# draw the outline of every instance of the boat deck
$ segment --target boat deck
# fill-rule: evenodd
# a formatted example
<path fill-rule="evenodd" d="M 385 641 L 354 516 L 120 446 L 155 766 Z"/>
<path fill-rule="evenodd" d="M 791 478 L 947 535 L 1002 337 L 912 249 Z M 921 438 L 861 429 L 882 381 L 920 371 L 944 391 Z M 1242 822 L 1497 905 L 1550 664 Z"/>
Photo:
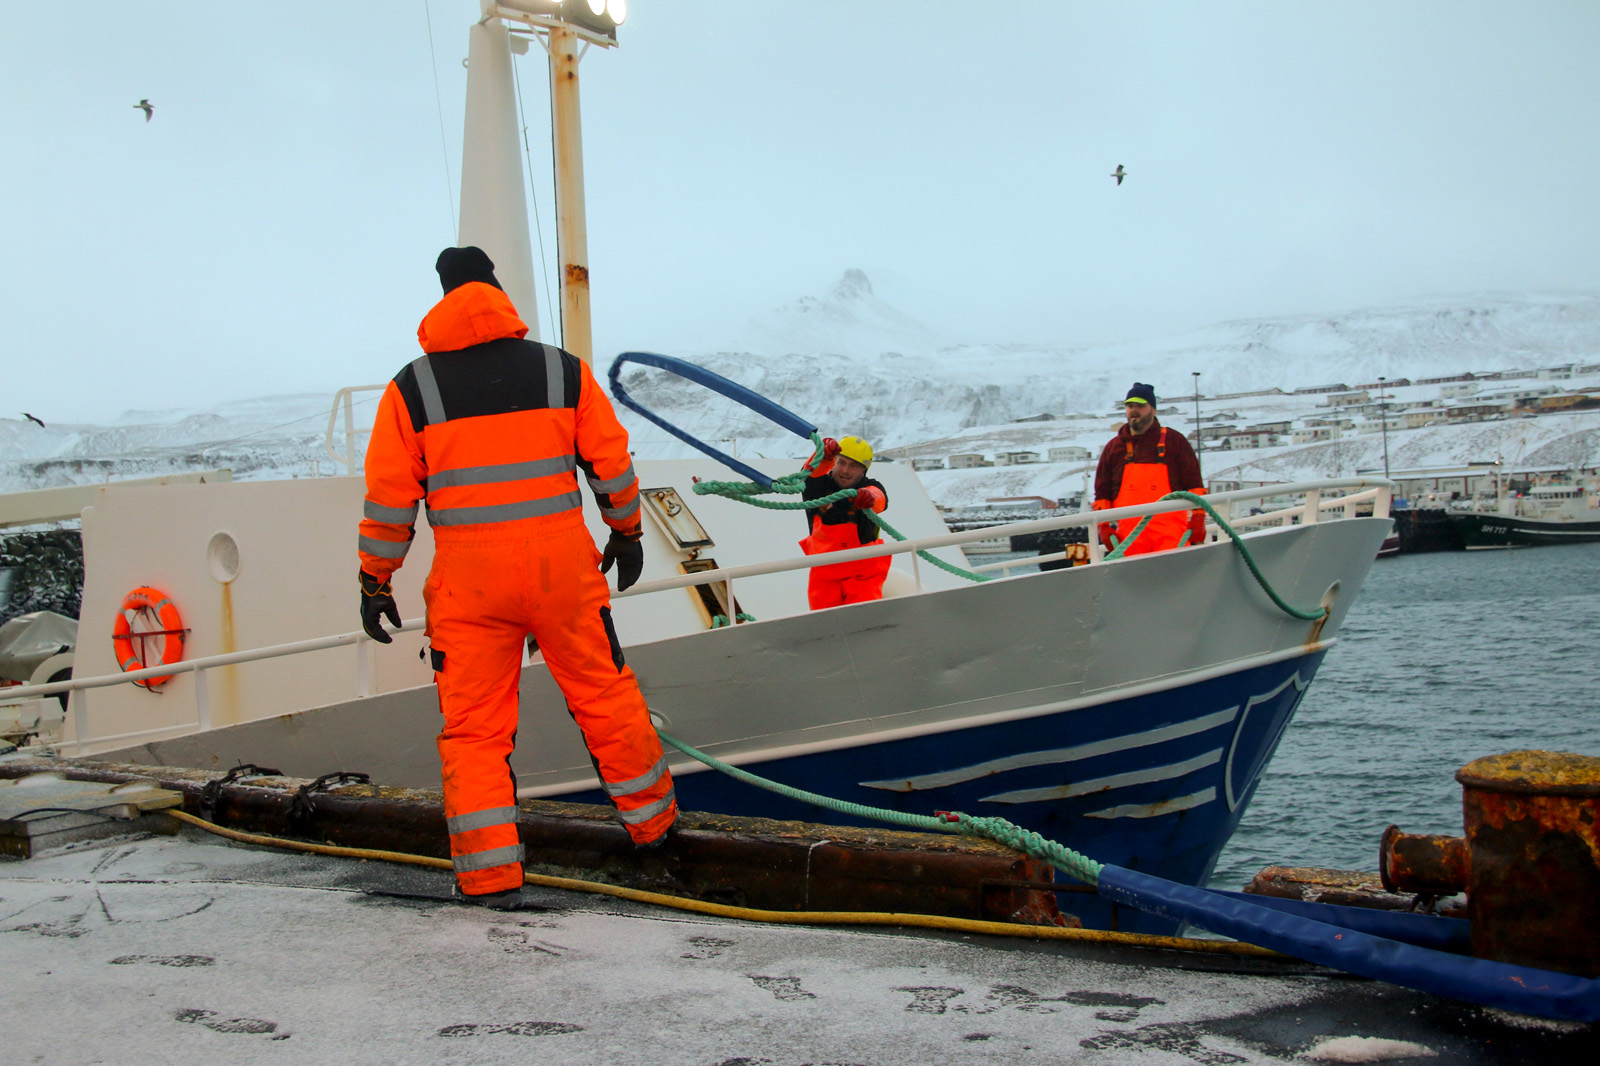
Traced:
<path fill-rule="evenodd" d="M 449 902 L 447 872 L 236 846 L 187 828 L 178 836 L 99 841 L 0 866 L 0 958 L 9 1000 L 8 1062 L 407 1063 L 733 1064 L 1122 1063 L 1274 1063 L 1292 1059 L 1325 1038 L 1376 1037 L 1418 1044 L 1438 1057 L 1382 1059 L 1476 1064 L 1594 1062 L 1594 1029 L 1502 1015 L 1299 964 L 1076 943 L 1042 943 L 935 933 L 775 926 L 697 916 L 599 896 L 529 888 L 536 910 L 500 914 Z"/>

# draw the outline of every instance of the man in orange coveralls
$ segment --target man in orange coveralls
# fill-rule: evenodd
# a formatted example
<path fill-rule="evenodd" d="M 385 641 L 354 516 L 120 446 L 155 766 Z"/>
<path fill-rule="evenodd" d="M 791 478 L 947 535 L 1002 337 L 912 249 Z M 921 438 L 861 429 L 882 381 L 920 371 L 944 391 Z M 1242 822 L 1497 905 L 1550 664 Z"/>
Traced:
<path fill-rule="evenodd" d="M 877 526 L 866 512 L 881 513 L 887 506 L 887 493 L 881 483 L 865 475 L 873 459 L 873 450 L 866 441 L 854 436 L 841 439 L 824 438 L 822 459 L 810 473 L 801 493 L 804 500 L 820 499 L 842 489 L 856 489 L 856 495 L 807 512 L 809 536 L 798 543 L 807 555 L 873 545 L 882 543 Z M 891 564 L 889 556 L 811 568 L 808 589 L 809 607 L 814 610 L 838 605 L 881 599 L 883 585 Z"/>
<path fill-rule="evenodd" d="M 1155 412 L 1156 397 L 1152 385 L 1135 382 L 1125 398 L 1126 423 L 1103 450 L 1096 473 L 1094 510 L 1153 502 L 1176 490 L 1205 494 L 1198 460 L 1183 434 L 1160 425 Z M 1187 529 L 1191 545 L 1205 540 L 1205 511 L 1195 510 L 1186 515 L 1181 510 L 1155 515 L 1124 555 L 1149 553 L 1178 547 Z M 1142 518 L 1125 518 L 1115 526 L 1116 542 L 1127 540 Z M 1100 523 L 1099 537 L 1108 550 L 1112 548 L 1112 523 Z"/>
<path fill-rule="evenodd" d="M 673 780 L 632 671 L 627 667 L 611 620 L 606 572 L 616 563 L 619 591 L 636 582 L 643 563 L 638 487 L 625 432 L 587 365 L 560 348 L 523 339 L 528 329 L 493 275 L 493 264 L 479 248 L 446 248 L 435 263 L 445 294 L 417 329 L 424 355 L 399 371 L 382 396 L 365 463 L 367 492 L 359 542 L 363 626 L 374 641 L 391 642 L 379 619 L 401 622 L 388 580 L 411 546 L 418 501 L 424 499 L 435 542 L 434 564 L 424 587 L 428 633 L 444 725 L 438 738 L 448 831 L 459 893 L 469 901 L 509 909 L 519 905 L 523 875 L 514 778 L 509 766 L 518 721 L 518 684 L 524 639 L 533 635 L 580 728 L 603 785 L 636 847 L 660 842 L 677 816 Z M 576 474 L 580 467 L 612 532 L 602 557 L 584 524 Z"/>

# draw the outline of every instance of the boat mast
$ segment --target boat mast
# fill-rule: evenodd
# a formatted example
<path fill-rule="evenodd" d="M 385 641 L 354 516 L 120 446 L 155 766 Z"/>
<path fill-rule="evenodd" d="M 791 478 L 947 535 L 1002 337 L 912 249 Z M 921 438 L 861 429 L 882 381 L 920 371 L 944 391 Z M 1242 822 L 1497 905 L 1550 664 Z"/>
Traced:
<path fill-rule="evenodd" d="M 497 276 L 529 327 L 529 336 L 538 338 L 537 305 L 523 171 L 518 153 L 518 129 L 511 51 L 524 52 L 526 37 L 512 35 L 507 20 L 538 40 L 549 56 L 561 297 L 561 346 L 585 361 L 593 360 L 577 68 L 589 44 L 616 47 L 616 30 L 626 17 L 625 0 L 480 0 L 481 20 L 471 28 L 462 170 L 462 204 L 459 243 L 481 246 L 495 263 Z"/>
<path fill-rule="evenodd" d="M 485 18 L 470 29 L 459 221 L 457 245 L 481 247 L 495 264 L 495 275 L 529 329 L 529 338 L 539 340 L 538 311 L 513 75 L 510 36 L 503 22 L 493 16 L 493 3 L 485 3 Z"/>

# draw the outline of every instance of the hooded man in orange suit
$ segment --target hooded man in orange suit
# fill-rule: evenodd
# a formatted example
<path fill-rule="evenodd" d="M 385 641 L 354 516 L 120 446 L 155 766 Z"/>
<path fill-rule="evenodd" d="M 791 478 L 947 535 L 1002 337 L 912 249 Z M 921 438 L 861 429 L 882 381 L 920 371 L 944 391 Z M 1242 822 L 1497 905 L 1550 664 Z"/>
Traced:
<path fill-rule="evenodd" d="M 445 294 L 417 329 L 424 354 L 396 374 L 382 396 L 365 463 L 367 491 L 359 541 L 362 624 L 374 641 L 391 641 L 380 621 L 401 622 L 389 583 L 412 542 L 419 501 L 424 503 L 436 546 L 424 593 L 431 651 L 444 725 L 438 739 L 451 853 L 459 891 L 467 900 L 495 907 L 517 907 L 523 882 L 514 777 L 509 765 L 518 723 L 518 682 L 525 638 L 533 635 L 580 728 L 602 783 L 636 847 L 660 842 L 677 817 L 673 781 L 633 673 L 626 665 L 611 619 L 606 571 L 617 565 L 619 592 L 636 582 L 642 568 L 640 500 L 626 433 L 586 364 L 560 348 L 523 339 L 528 329 L 497 282 L 489 256 L 476 247 L 444 249 L 435 264 Z M 602 556 L 583 522 L 577 477 L 580 468 L 612 533 Z"/>

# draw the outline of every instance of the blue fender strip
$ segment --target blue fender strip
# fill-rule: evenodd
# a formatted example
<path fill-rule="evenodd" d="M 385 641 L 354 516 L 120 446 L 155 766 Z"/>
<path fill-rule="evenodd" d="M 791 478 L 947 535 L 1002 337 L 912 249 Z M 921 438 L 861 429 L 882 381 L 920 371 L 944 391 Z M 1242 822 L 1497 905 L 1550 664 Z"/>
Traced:
<path fill-rule="evenodd" d="M 1229 899 L 1235 899 L 1332 925 L 1435 950 L 1470 955 L 1470 925 L 1466 920 L 1427 914 L 1391 911 L 1331 904 L 1211 889 L 1207 889 L 1211 894 Z"/>
<path fill-rule="evenodd" d="M 1483 1005 L 1549 1018 L 1584 1021 L 1600 1021 L 1600 980 L 1444 953 L 1293 914 L 1286 909 L 1259 905 L 1257 897 L 1233 896 L 1175 883 L 1107 864 L 1101 872 L 1097 891 L 1108 900 L 1350 973 Z"/>
<path fill-rule="evenodd" d="M 646 409 L 629 396 L 619 380 L 624 363 L 632 362 L 668 371 L 709 388 L 757 413 L 809 441 L 816 432 L 816 427 L 799 416 L 755 392 L 714 372 L 680 359 L 647 352 L 625 352 L 618 355 L 611 365 L 608 376 L 612 393 L 616 400 L 674 436 L 766 488 L 771 488 L 772 478 L 696 438 Z"/>

